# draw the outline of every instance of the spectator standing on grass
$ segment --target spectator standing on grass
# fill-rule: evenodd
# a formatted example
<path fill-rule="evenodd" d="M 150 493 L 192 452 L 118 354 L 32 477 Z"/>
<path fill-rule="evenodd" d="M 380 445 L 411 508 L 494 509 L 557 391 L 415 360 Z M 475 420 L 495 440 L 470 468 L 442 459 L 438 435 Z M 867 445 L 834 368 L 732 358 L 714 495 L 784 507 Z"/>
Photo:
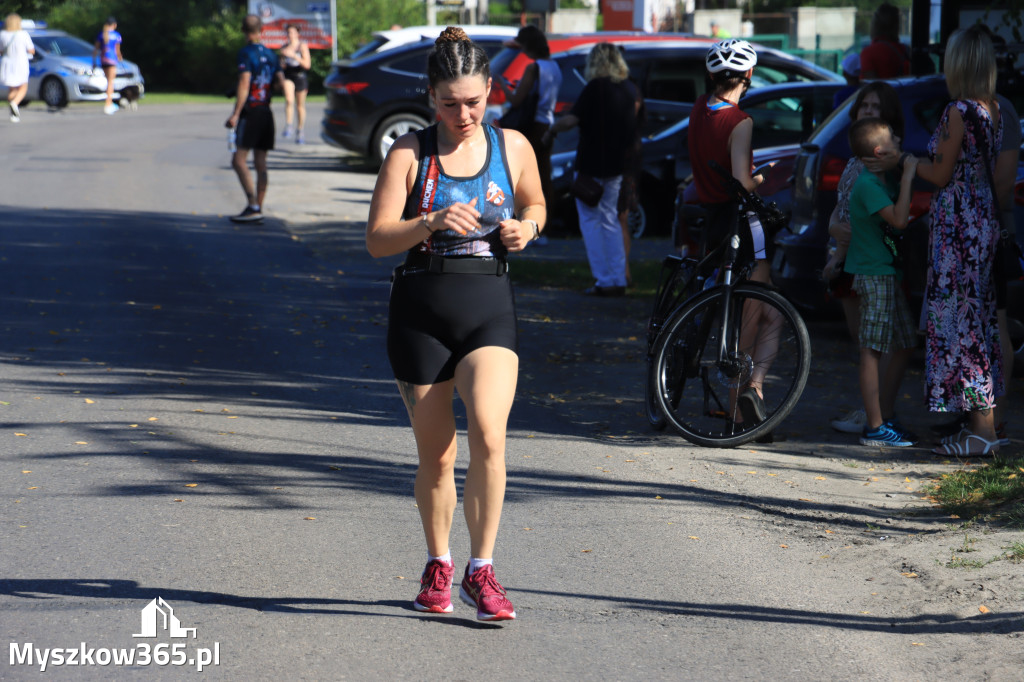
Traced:
<path fill-rule="evenodd" d="M 635 138 L 637 108 L 635 90 L 624 83 L 630 73 L 620 51 L 614 44 L 605 42 L 594 45 L 588 56 L 585 71 L 586 85 L 569 113 L 559 118 L 545 136 L 548 140 L 560 132 L 579 125 L 580 135 L 575 164 L 577 174 L 588 176 L 600 184 L 601 192 L 597 204 L 592 206 L 577 198 L 575 202 L 590 268 L 596 282 L 583 293 L 598 296 L 623 296 L 626 288 L 626 265 L 624 241 L 619 217 L 618 200 L 630 150 Z"/>
<path fill-rule="evenodd" d="M 114 87 L 118 65 L 123 61 L 121 49 L 122 37 L 117 30 L 117 22 L 115 17 L 111 16 L 104 23 L 101 31 L 96 38 L 92 57 L 93 68 L 97 68 L 97 58 L 107 81 L 105 106 L 103 110 L 105 114 L 112 115 L 118 111 L 118 106 L 113 101 Z"/>
<path fill-rule="evenodd" d="M 931 201 L 930 263 L 926 291 L 926 399 L 931 412 L 969 412 L 969 426 L 956 442 L 940 444 L 935 454 L 963 456 L 996 454 L 1000 444 L 995 429 L 993 410 L 997 396 L 1003 394 L 1003 371 L 996 306 L 996 289 L 993 267 L 1001 231 L 994 200 L 997 190 L 988 179 L 994 175 L 1003 135 L 1002 120 L 995 94 L 996 66 L 992 42 L 981 28 L 975 27 L 953 33 L 945 54 L 945 78 L 953 102 L 948 105 L 929 144 L 930 159 L 918 164 L 917 174 L 939 188 Z"/>
<path fill-rule="evenodd" d="M 499 129 L 482 123 L 491 83 L 487 54 L 458 27 L 447 27 L 427 59 L 428 91 L 440 119 L 435 125 L 397 138 L 383 162 L 373 194 L 366 232 L 367 250 L 376 258 L 406 253 L 405 264 L 395 270 L 391 291 L 387 337 L 388 357 L 410 419 L 418 453 L 415 496 L 426 540 L 428 556 L 414 608 L 429 613 L 452 613 L 451 591 L 455 569 L 448 542 L 458 497 L 455 480 L 456 432 L 453 399 L 456 389 L 466 409 L 469 460 L 462 503 L 470 538 L 470 557 L 460 588 L 460 599 L 474 607 L 479 621 L 513 620 L 517 613 L 494 573 L 493 555 L 505 493 L 505 451 L 507 422 L 514 398 L 518 374 L 517 329 L 514 300 L 506 258 L 538 238 L 547 216 L 533 148 L 519 131 Z"/>
<path fill-rule="evenodd" d="M 852 233 L 845 269 L 854 276 L 854 286 L 860 301 L 859 343 L 860 349 L 859 383 L 867 419 L 859 442 L 869 446 L 907 447 L 915 444 L 916 438 L 902 428 L 895 416 L 895 399 L 911 353 L 916 344 L 916 329 L 900 282 L 902 275 L 897 260 L 896 233 L 905 229 L 909 220 L 911 194 L 917 159 L 909 154 L 905 155 L 898 186 L 887 175 L 896 170 L 900 159 L 900 138 L 886 122 L 879 118 L 861 118 L 854 122 L 849 131 L 850 148 L 857 157 L 879 160 L 878 170 L 859 173 L 848 200 Z M 880 377 L 880 360 L 884 352 L 891 355 L 884 374 Z"/>
<path fill-rule="evenodd" d="M 260 42 L 262 23 L 258 16 L 249 13 L 243 20 L 242 29 L 248 43 L 237 53 L 238 73 L 235 108 L 224 126 L 234 129 L 237 148 L 233 153 L 232 164 L 246 197 L 247 205 L 240 214 L 231 217 L 232 222 L 255 222 L 263 220 L 262 209 L 268 185 L 267 158 L 268 151 L 274 148 L 275 130 L 271 105 L 272 87 L 282 87 L 284 81 L 278 57 Z M 253 160 L 257 176 L 255 188 L 248 167 L 248 151 L 253 150 Z"/>
<path fill-rule="evenodd" d="M 4 30 L 0 32 L 0 83 L 8 88 L 7 98 L 10 111 L 10 121 L 16 123 L 20 121 L 19 105 L 26 95 L 30 71 L 28 58 L 36 53 L 29 34 L 21 28 L 21 17 L 13 13 L 6 17 Z"/>
<path fill-rule="evenodd" d="M 900 14 L 898 8 L 888 3 L 883 3 L 874 13 L 871 25 L 871 43 L 862 49 L 860 55 L 860 77 L 862 82 L 880 79 L 890 79 L 910 75 L 911 65 L 909 49 L 899 41 Z"/>
<path fill-rule="evenodd" d="M 284 79 L 283 87 L 285 99 L 285 125 L 282 137 L 287 138 L 294 136 L 295 144 L 305 144 L 304 127 L 306 116 L 306 99 L 308 91 L 308 72 L 311 67 L 311 58 L 308 44 L 302 40 L 298 26 L 290 23 L 286 28 L 288 41 L 279 51 L 281 57 Z"/>

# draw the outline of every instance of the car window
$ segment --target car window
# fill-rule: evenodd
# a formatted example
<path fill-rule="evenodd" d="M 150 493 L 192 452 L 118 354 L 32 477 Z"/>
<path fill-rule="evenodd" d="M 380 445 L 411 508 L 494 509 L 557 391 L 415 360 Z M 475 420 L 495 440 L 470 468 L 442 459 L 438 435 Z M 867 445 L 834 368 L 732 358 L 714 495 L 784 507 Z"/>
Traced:
<path fill-rule="evenodd" d="M 753 139 L 757 148 L 800 143 L 805 136 L 803 111 L 807 102 L 802 98 L 788 96 L 766 99 L 752 105 L 744 104 L 743 109 L 753 120 Z"/>
<path fill-rule="evenodd" d="M 647 74 L 643 84 L 643 93 L 646 99 L 662 100 L 674 102 L 693 103 L 705 88 L 705 69 L 702 60 L 674 59 L 657 59 L 650 62 Z"/>
<path fill-rule="evenodd" d="M 351 53 L 347 58 L 349 60 L 354 60 L 377 51 L 381 47 L 390 41 L 386 38 L 381 36 L 377 36 Z"/>
<path fill-rule="evenodd" d="M 786 71 L 781 69 L 763 65 L 757 65 L 755 69 L 754 75 L 759 79 L 772 84 L 790 82 L 804 82 L 812 79 L 800 73 L 792 71 Z"/>
<path fill-rule="evenodd" d="M 404 72 L 416 76 L 422 76 L 426 73 L 428 52 L 425 50 L 416 50 L 411 54 L 391 61 L 387 63 L 387 68 L 391 70 Z"/>
<path fill-rule="evenodd" d="M 61 56 L 92 56 L 93 47 L 84 41 L 70 36 L 49 36 L 39 37 L 33 36 L 33 44 L 51 54 Z"/>

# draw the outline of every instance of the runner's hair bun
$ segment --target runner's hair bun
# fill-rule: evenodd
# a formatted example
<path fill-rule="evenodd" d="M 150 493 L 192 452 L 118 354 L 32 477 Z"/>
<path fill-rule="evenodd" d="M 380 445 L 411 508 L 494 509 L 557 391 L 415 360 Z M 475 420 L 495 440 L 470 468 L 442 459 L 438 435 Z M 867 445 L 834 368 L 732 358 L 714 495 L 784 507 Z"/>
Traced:
<path fill-rule="evenodd" d="M 470 39 L 466 33 L 462 28 L 455 26 L 447 26 L 435 41 L 435 46 L 439 47 L 444 44 L 465 41 L 470 41 Z"/>

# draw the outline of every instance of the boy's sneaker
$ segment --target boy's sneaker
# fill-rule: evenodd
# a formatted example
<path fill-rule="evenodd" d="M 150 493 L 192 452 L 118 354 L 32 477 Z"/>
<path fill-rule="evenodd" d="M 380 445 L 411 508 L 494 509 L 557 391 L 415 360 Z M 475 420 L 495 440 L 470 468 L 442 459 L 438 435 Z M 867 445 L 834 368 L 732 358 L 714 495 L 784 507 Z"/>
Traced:
<path fill-rule="evenodd" d="M 460 589 L 460 597 L 466 604 L 477 607 L 477 619 L 483 621 L 513 620 L 517 617 L 512 604 L 506 597 L 506 591 L 496 580 L 492 565 L 485 565 L 471 575 L 468 564 Z"/>
<path fill-rule="evenodd" d="M 915 445 L 914 441 L 906 437 L 906 435 L 895 429 L 888 423 L 883 422 L 877 429 L 871 430 L 865 427 L 860 438 L 860 444 L 867 446 L 896 447 L 909 447 Z"/>
<path fill-rule="evenodd" d="M 844 416 L 831 421 L 832 428 L 843 433 L 857 434 L 862 432 L 866 425 L 866 414 L 864 409 L 856 409 Z"/>
<path fill-rule="evenodd" d="M 453 581 L 454 569 L 452 565 L 441 560 L 436 559 L 428 562 L 421 577 L 421 589 L 413 604 L 415 609 L 422 612 L 441 613 L 450 613 L 454 610 L 450 598 Z"/>
<path fill-rule="evenodd" d="M 249 206 L 247 206 L 241 213 L 236 216 L 231 216 L 230 221 L 238 223 L 244 223 L 261 221 L 263 219 L 263 215 L 259 209 L 255 209 Z"/>
<path fill-rule="evenodd" d="M 907 440 L 911 440 L 913 444 L 917 444 L 920 440 L 917 434 L 904 428 L 901 423 L 898 417 L 896 415 L 885 421 L 885 423 L 899 433 Z"/>

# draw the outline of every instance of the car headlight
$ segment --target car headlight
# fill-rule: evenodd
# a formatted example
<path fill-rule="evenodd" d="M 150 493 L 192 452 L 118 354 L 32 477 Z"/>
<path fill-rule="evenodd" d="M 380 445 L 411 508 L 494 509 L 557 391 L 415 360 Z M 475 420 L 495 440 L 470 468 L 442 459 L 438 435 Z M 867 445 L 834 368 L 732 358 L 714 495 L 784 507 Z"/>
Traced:
<path fill-rule="evenodd" d="M 90 76 L 94 74 L 94 70 L 91 66 L 79 65 L 69 65 L 67 68 L 69 72 L 75 75 L 82 76 Z"/>

